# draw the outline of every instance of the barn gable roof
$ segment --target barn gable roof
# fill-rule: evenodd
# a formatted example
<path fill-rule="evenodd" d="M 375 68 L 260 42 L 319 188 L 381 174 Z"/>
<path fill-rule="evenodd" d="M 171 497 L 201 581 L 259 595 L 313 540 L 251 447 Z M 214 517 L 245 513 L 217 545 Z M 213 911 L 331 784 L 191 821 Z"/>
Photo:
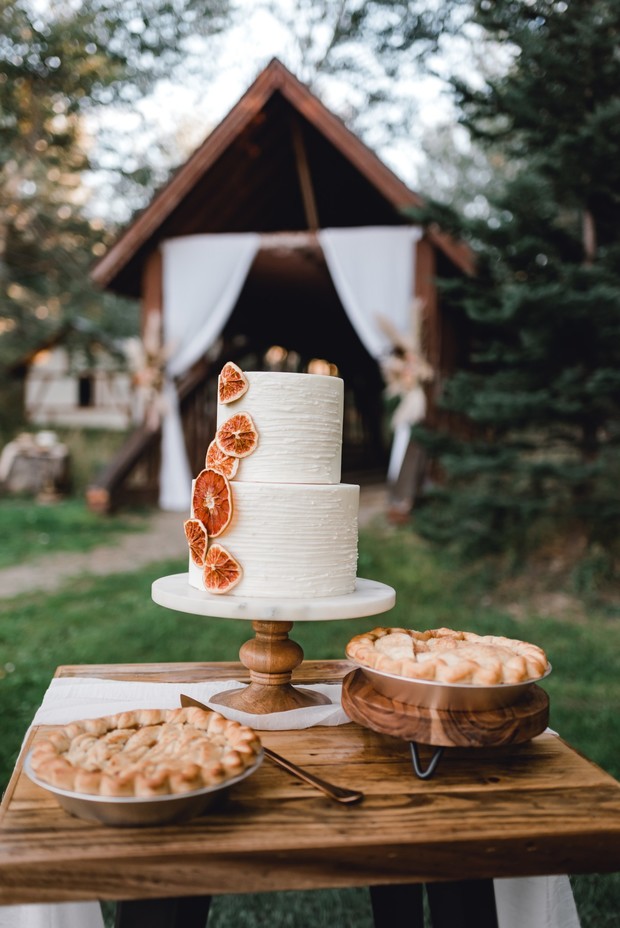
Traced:
<path fill-rule="evenodd" d="M 404 211 L 422 205 L 423 199 L 409 188 L 278 60 L 273 59 L 232 109 L 126 229 L 90 273 L 95 283 L 128 296 L 139 297 L 144 260 L 162 239 L 200 233 L 299 231 L 330 227 L 410 223 Z M 454 265 L 468 273 L 472 270 L 471 254 L 467 246 L 432 228 L 426 234 Z"/>

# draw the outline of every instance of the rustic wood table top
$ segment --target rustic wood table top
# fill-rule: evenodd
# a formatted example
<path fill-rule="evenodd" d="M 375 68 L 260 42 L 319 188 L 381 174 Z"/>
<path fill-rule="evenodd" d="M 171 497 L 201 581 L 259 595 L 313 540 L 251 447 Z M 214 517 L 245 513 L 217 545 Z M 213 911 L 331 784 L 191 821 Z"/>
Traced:
<path fill-rule="evenodd" d="M 0 807 L 0 904 L 97 899 L 127 900 L 244 892 L 399 884 L 557 873 L 610 872 L 620 870 L 620 784 L 556 736 L 546 732 L 528 742 L 507 748 L 447 748 L 432 779 L 422 780 L 413 772 L 408 741 L 352 724 L 260 733 L 264 744 L 326 779 L 364 791 L 363 802 L 347 806 L 334 802 L 267 761 L 251 776 L 230 789 L 222 802 L 186 824 L 142 828 L 113 828 L 70 817 L 50 794 L 30 782 L 18 763 Z M 170 682 L 196 682 L 219 679 L 247 679 L 247 671 L 238 663 L 196 663 L 184 664 L 60 666 L 56 675 Z M 305 661 L 295 674 L 293 683 L 337 682 L 353 669 L 347 661 Z M 32 731 L 25 749 L 38 736 L 40 729 Z"/>

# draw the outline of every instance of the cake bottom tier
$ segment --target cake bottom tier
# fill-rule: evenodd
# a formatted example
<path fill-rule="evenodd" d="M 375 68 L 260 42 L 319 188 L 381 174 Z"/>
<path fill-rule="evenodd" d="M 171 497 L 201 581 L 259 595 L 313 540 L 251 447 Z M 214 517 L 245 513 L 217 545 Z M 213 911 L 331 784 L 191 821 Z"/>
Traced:
<path fill-rule="evenodd" d="M 243 572 L 242 579 L 225 596 L 256 596 L 303 599 L 320 596 L 344 595 L 354 591 L 357 571 L 359 486 L 347 484 L 325 485 L 232 482 L 233 516 L 226 530 L 216 539 L 239 563 Z M 202 570 L 189 558 L 189 584 L 203 590 Z"/>

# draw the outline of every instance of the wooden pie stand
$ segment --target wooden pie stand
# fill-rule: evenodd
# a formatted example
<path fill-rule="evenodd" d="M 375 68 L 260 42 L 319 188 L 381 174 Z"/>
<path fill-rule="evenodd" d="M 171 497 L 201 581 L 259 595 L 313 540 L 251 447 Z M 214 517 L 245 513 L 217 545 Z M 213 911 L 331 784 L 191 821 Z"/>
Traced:
<path fill-rule="evenodd" d="M 373 687 L 371 679 L 359 668 L 344 678 L 342 690 L 342 707 L 352 720 L 376 731 L 406 740 L 410 743 L 413 764 L 416 774 L 423 779 L 430 777 L 436 768 L 444 749 L 452 747 L 482 748 L 507 746 L 527 741 L 544 731 L 549 720 L 549 700 L 546 692 L 534 683 L 525 687 L 517 700 L 509 705 L 490 708 L 436 708 L 409 704 L 379 692 Z M 424 769 L 420 762 L 417 744 L 435 746 L 435 751 Z"/>
<path fill-rule="evenodd" d="M 305 600 L 301 599 L 273 600 L 266 597 L 247 597 L 210 594 L 189 586 L 187 572 L 160 578 L 152 584 L 152 599 L 160 605 L 178 611 L 198 615 L 251 621 L 255 636 L 242 645 L 239 654 L 240 660 L 250 672 L 250 684 L 240 689 L 224 692 L 212 697 L 211 702 L 255 714 L 264 714 L 330 703 L 329 699 L 321 693 L 293 686 L 291 682 L 293 670 L 303 662 L 304 653 L 300 645 L 288 637 L 295 621 L 321 621 L 360 618 L 388 611 L 395 605 L 395 591 L 387 585 L 374 581 L 358 578 L 355 591 L 350 594 Z"/>

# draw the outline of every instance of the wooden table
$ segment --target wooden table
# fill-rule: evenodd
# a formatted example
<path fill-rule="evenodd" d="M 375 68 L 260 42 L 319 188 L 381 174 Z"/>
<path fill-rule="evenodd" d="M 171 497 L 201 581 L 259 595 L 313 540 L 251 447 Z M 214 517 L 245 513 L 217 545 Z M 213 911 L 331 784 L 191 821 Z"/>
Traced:
<path fill-rule="evenodd" d="M 337 804 L 267 761 L 250 777 L 230 789 L 223 803 L 187 824 L 146 829 L 101 827 L 69 816 L 50 794 L 30 783 L 18 763 L 0 807 L 0 904 L 93 900 L 141 900 L 120 905 L 119 924 L 127 925 L 152 900 L 161 900 L 142 924 L 203 926 L 209 896 L 216 894 L 371 886 L 376 925 L 389 924 L 385 900 L 391 906 L 399 893 L 445 881 L 487 881 L 491 878 L 541 874 L 610 872 L 620 870 L 620 784 L 560 739 L 547 733 L 514 748 L 446 750 L 432 780 L 420 780 L 413 772 L 408 742 L 352 724 L 295 731 L 260 732 L 263 743 L 325 778 L 364 790 L 365 800 L 351 807 Z M 55 675 L 131 680 L 196 682 L 217 679 L 247 679 L 247 672 L 240 663 L 62 666 Z M 294 675 L 294 683 L 337 682 L 352 669 L 348 661 L 306 661 Z M 476 887 L 478 902 L 484 882 L 459 884 Z"/>

